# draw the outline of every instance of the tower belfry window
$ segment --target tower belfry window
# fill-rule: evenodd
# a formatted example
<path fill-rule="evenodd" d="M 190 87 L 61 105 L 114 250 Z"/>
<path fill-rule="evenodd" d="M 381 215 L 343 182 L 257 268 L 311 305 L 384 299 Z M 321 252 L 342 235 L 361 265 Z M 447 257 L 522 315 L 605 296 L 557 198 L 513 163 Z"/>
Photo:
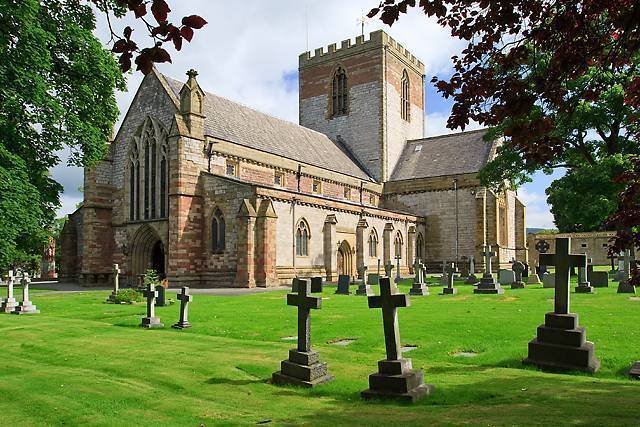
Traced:
<path fill-rule="evenodd" d="M 406 121 L 410 121 L 410 111 L 411 107 L 410 102 L 410 83 L 408 74 L 406 70 L 404 70 L 401 82 L 401 115 L 402 119 Z"/>
<path fill-rule="evenodd" d="M 331 91 L 331 116 L 343 115 L 348 113 L 348 85 L 347 76 L 344 68 L 340 67 L 336 69 L 336 70 L 333 76 Z"/>

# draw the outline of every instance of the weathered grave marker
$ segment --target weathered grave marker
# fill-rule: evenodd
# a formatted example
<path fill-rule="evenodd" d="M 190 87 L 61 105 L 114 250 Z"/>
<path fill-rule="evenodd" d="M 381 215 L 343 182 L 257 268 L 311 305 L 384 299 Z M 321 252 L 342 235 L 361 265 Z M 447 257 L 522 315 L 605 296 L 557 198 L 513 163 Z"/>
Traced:
<path fill-rule="evenodd" d="M 400 263 L 401 257 L 399 256 L 397 256 L 395 257 L 396 261 L 396 276 L 394 281 L 396 283 L 400 282 L 401 278 L 400 273 Z"/>
<path fill-rule="evenodd" d="M 147 298 L 147 313 L 146 317 L 142 317 L 141 326 L 145 328 L 162 328 L 165 326 L 160 322 L 160 318 L 155 316 L 155 301 L 158 295 L 158 291 L 154 287 L 152 284 L 148 284 L 146 289 L 143 292 L 144 297 Z"/>
<path fill-rule="evenodd" d="M 188 304 L 192 301 L 193 297 L 189 292 L 189 287 L 182 287 L 181 292 L 177 295 L 177 299 L 180 300 L 180 317 L 179 322 L 171 326 L 172 328 L 181 329 L 190 328 L 191 326 L 188 320 Z"/>
<path fill-rule="evenodd" d="M 392 273 L 392 271 L 394 268 L 393 264 L 390 261 L 386 263 L 384 267 L 385 271 L 385 276 L 387 277 L 391 277 Z"/>
<path fill-rule="evenodd" d="M 112 292 L 109 296 L 106 301 L 108 303 L 114 303 L 116 302 L 116 298 L 119 291 L 119 276 L 120 272 L 119 265 L 117 264 L 113 264 L 113 284 L 114 288 Z"/>
<path fill-rule="evenodd" d="M 368 268 L 366 266 L 362 266 L 358 268 L 359 273 L 359 277 L 362 278 L 358 285 L 358 289 L 356 291 L 356 295 L 364 296 L 368 296 L 373 294 L 371 287 L 368 282 L 368 278 L 366 273 Z"/>
<path fill-rule="evenodd" d="M 27 272 L 23 272 L 23 276 L 21 280 L 22 290 L 22 300 L 15 308 L 11 313 L 20 315 L 27 314 L 36 314 L 41 312 L 32 303 L 29 299 L 29 287 L 31 280 Z"/>
<path fill-rule="evenodd" d="M 327 371 L 326 363 L 319 361 L 319 354 L 311 349 L 310 316 L 310 309 L 321 309 L 322 298 L 310 296 L 311 288 L 308 280 L 300 279 L 297 294 L 291 293 L 287 295 L 287 305 L 298 307 L 298 331 L 297 348 L 289 351 L 289 359 L 281 361 L 281 370 L 272 374 L 272 383 L 277 384 L 290 384 L 308 387 L 313 387 L 330 381 L 334 379 Z"/>
<path fill-rule="evenodd" d="M 585 327 L 578 327 L 578 315 L 570 312 L 570 267 L 586 264 L 586 256 L 570 254 L 570 238 L 556 238 L 556 254 L 540 254 L 540 264 L 555 266 L 555 286 L 554 311 L 545 315 L 545 323 L 538 327 L 537 336 L 528 344 L 528 357 L 522 362 L 545 369 L 558 370 L 578 370 L 590 372 L 596 372 L 601 363 L 595 358 L 593 343 L 585 340 Z"/>
<path fill-rule="evenodd" d="M 14 281 L 15 279 L 13 270 L 9 270 L 7 278 L 7 297 L 3 299 L 0 307 L 0 311 L 2 311 L 6 313 L 10 313 L 14 311 L 17 305 L 16 300 L 14 296 Z"/>
<path fill-rule="evenodd" d="M 556 275 L 552 273 L 547 272 L 543 277 L 543 288 L 555 288 L 555 285 Z"/>
<path fill-rule="evenodd" d="M 342 274 L 338 276 L 338 281 L 337 288 L 335 294 L 350 295 L 350 277 L 351 276 Z"/>
<path fill-rule="evenodd" d="M 444 287 L 441 295 L 453 295 L 457 293 L 457 289 L 453 287 L 454 276 L 453 275 L 455 271 L 455 263 L 449 263 L 445 268 L 446 286 Z"/>
<path fill-rule="evenodd" d="M 578 282 L 577 286 L 575 290 L 576 293 L 595 293 L 593 288 L 588 280 L 587 273 L 587 265 L 589 261 L 585 252 L 584 254 L 584 263 L 581 263 L 578 267 Z"/>
<path fill-rule="evenodd" d="M 379 361 L 378 366 L 379 371 L 369 376 L 369 388 L 361 393 L 363 399 L 380 398 L 387 398 L 398 399 L 413 402 L 429 394 L 434 389 L 433 385 L 424 384 L 422 370 L 412 370 L 411 359 L 403 359 L 402 355 L 397 312 L 397 307 L 408 307 L 410 303 L 408 295 L 400 294 L 392 294 L 392 288 L 389 278 L 382 278 L 380 284 L 380 296 L 369 296 L 368 301 L 369 308 L 382 308 L 384 336 L 385 334 L 386 359 Z"/>
<path fill-rule="evenodd" d="M 311 278 L 311 293 L 322 293 L 323 291 L 324 281 L 323 277 L 319 276 L 316 276 Z"/>
<path fill-rule="evenodd" d="M 425 285 L 424 276 L 424 265 L 420 259 L 416 258 L 414 264 L 414 271 L 415 275 L 411 290 L 410 291 L 410 295 L 418 295 L 425 296 L 429 295 L 429 291 L 427 286 Z"/>
<path fill-rule="evenodd" d="M 596 271 L 595 272 L 591 257 L 588 261 L 587 272 L 587 279 L 591 284 L 594 288 L 603 287 L 608 287 L 609 278 L 609 274 L 605 271 Z"/>
<path fill-rule="evenodd" d="M 515 279 L 511 286 L 512 289 L 517 289 L 524 288 L 525 284 L 523 281 L 523 274 L 525 270 L 525 264 L 519 261 L 514 261 L 512 265 L 512 269 L 515 276 Z"/>
<path fill-rule="evenodd" d="M 498 283 L 502 285 L 509 285 L 513 284 L 516 280 L 516 276 L 513 270 L 500 269 L 498 273 Z"/>
<path fill-rule="evenodd" d="M 475 294 L 504 294 L 504 289 L 501 288 L 500 283 L 497 283 L 494 278 L 492 273 L 491 258 L 497 255 L 495 252 L 491 250 L 491 245 L 486 245 L 483 253 L 482 253 L 485 258 L 485 272 L 482 277 L 479 284 L 474 291 Z"/>
<path fill-rule="evenodd" d="M 619 285 L 616 293 L 631 293 L 635 294 L 635 287 L 631 284 L 630 280 L 630 276 L 631 264 L 632 258 L 630 249 L 627 249 L 624 254 L 619 257 L 623 259 L 623 263 L 619 269 Z"/>

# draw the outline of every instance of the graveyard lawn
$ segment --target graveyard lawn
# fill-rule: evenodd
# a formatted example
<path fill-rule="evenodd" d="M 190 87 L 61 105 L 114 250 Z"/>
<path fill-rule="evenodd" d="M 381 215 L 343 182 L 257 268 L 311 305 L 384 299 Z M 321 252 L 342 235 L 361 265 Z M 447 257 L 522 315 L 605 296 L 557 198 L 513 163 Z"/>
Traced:
<path fill-rule="evenodd" d="M 587 339 L 594 341 L 603 368 L 595 374 L 553 374 L 522 366 L 521 360 L 527 355 L 527 344 L 552 307 L 552 290 L 538 286 L 506 291 L 504 295 L 473 295 L 472 286 L 456 283 L 458 295 L 441 297 L 439 288 L 431 289 L 431 296 L 411 298 L 411 306 L 399 309 L 401 344 L 418 347 L 404 355 L 413 359 L 413 366 L 424 370 L 425 382 L 436 385 L 433 394 L 413 405 L 361 401 L 360 392 L 368 387 L 367 379 L 385 354 L 380 310 L 368 309 L 366 297 L 334 295 L 335 287 L 325 287 L 322 309 L 311 313 L 312 344 L 336 380 L 313 389 L 275 386 L 267 382 L 297 342 L 283 338 L 296 337 L 297 309 L 286 305 L 284 291 L 238 296 L 194 295 L 189 314 L 190 330 L 148 330 L 138 327 L 146 305 L 119 305 L 103 304 L 110 291 L 70 293 L 34 292 L 33 297 L 42 314 L 30 316 L 0 315 L 3 348 L 0 409 L 3 425 L 200 425 L 262 423 L 284 424 L 373 425 L 483 424 L 496 425 L 529 424 L 637 424 L 640 401 L 640 383 L 627 379 L 626 373 L 633 361 L 640 359 L 640 298 L 616 293 L 616 282 L 608 288 L 598 288 L 596 295 L 572 293 L 572 310 L 580 314 L 580 324 L 587 328 Z M 157 308 L 156 313 L 167 326 L 178 320 L 179 304 Z M 404 280 L 400 290 L 408 293 L 410 280 Z"/>

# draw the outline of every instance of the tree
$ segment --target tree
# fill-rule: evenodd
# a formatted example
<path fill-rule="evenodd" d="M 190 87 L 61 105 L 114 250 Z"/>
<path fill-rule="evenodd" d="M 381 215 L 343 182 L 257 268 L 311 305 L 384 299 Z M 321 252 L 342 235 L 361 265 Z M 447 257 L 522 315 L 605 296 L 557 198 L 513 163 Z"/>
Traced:
<path fill-rule="evenodd" d="M 442 95 L 455 101 L 447 124 L 451 128 L 464 128 L 472 120 L 492 128 L 492 136 L 502 136 L 504 141 L 498 161 L 486 174 L 496 183 L 501 178 L 510 183 L 522 182 L 529 172 L 565 165 L 573 168 L 594 167 L 604 158 L 622 153 L 631 164 L 638 155 L 638 108 L 640 104 L 640 76 L 637 71 L 640 43 L 640 2 L 629 0 L 577 0 L 569 2 L 542 0 L 386 0 L 369 13 L 370 18 L 377 15 L 390 26 L 410 7 L 420 7 L 426 15 L 436 17 L 439 24 L 449 28 L 452 35 L 466 41 L 467 45 L 460 56 L 453 56 L 454 73 L 448 81 L 434 77 L 432 81 Z M 620 204 L 608 224 L 618 230 L 617 240 L 611 249 L 640 244 L 640 228 L 630 220 L 636 215 L 639 193 L 628 191 L 636 180 L 637 169 L 630 169 L 616 180 L 625 185 L 628 197 Z M 595 129 L 602 142 L 590 136 L 589 129 Z"/>
<path fill-rule="evenodd" d="M 122 71 L 127 69 L 127 59 L 137 55 L 135 61 L 140 71 L 148 72 L 154 62 L 170 61 L 170 56 L 161 45 L 165 41 L 172 41 L 176 49 L 180 50 L 182 38 L 191 39 L 194 28 L 202 27 L 207 22 L 195 15 L 183 18 L 183 25 L 176 27 L 168 22 L 169 7 L 164 0 L 10 0 L 0 0 L 0 205 L 0 270 L 40 254 L 59 203 L 60 185 L 49 177 L 48 170 L 60 161 L 55 152 L 65 148 L 71 152 L 69 163 L 78 166 L 91 166 L 104 157 L 113 126 L 119 114 L 115 99 L 115 89 L 125 90 L 125 82 Z M 112 50 L 120 54 L 119 63 L 93 34 L 96 19 L 94 6 L 105 13 L 110 22 L 110 15 L 122 17 L 130 13 L 145 21 L 154 47 L 139 49 L 131 38 L 132 32 L 129 26 L 123 30 L 124 37 L 113 41 Z M 156 22 L 152 24 L 143 18 L 149 5 Z M 127 44 L 126 48 L 121 48 L 123 38 Z M 178 38 L 174 28 L 181 32 Z"/>

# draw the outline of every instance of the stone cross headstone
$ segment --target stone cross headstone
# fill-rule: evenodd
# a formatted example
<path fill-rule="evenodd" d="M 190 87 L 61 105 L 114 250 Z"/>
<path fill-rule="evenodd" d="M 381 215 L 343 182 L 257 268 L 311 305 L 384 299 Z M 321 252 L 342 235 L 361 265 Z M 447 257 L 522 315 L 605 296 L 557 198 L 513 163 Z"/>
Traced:
<path fill-rule="evenodd" d="M 142 317 L 141 326 L 145 328 L 162 328 L 165 326 L 160 322 L 160 318 L 155 316 L 155 302 L 158 295 L 158 291 L 154 287 L 152 284 L 148 284 L 146 289 L 143 291 L 143 295 L 147 300 L 147 313 L 146 317 Z"/>
<path fill-rule="evenodd" d="M 113 264 L 113 286 L 114 288 L 112 292 L 109 296 L 106 301 L 108 303 L 114 303 L 116 302 L 116 298 L 119 291 L 119 275 L 121 271 L 120 272 L 119 265 L 117 264 Z"/>
<path fill-rule="evenodd" d="M 298 329 L 297 348 L 289 351 L 289 359 L 281 361 L 281 370 L 272 374 L 272 382 L 276 384 L 291 384 L 312 387 L 333 380 L 333 376 L 327 373 L 326 363 L 320 362 L 318 353 L 311 350 L 310 315 L 311 309 L 321 309 L 322 297 L 311 296 L 311 289 L 310 282 L 305 279 L 300 279 L 297 293 L 287 294 L 287 305 L 297 307 L 298 311 L 297 319 Z"/>
<path fill-rule="evenodd" d="M 356 295 L 364 296 L 368 296 L 373 294 L 371 287 L 368 282 L 368 278 L 366 273 L 368 268 L 365 266 L 359 266 L 358 271 L 359 277 L 362 277 L 362 279 L 359 283 L 356 291 Z"/>
<path fill-rule="evenodd" d="M 17 303 L 14 297 L 14 274 L 13 270 L 10 270 L 7 277 L 7 297 L 2 300 L 0 308 L 0 311 L 7 313 L 13 312 L 17 306 Z"/>
<path fill-rule="evenodd" d="M 188 304 L 192 301 L 193 297 L 189 292 L 189 287 L 182 287 L 180 292 L 176 297 L 180 302 L 180 317 L 178 322 L 172 325 L 172 328 L 179 329 L 183 329 L 192 327 L 188 320 Z"/>
<path fill-rule="evenodd" d="M 397 312 L 398 307 L 408 307 L 410 303 L 408 295 L 392 293 L 393 288 L 388 276 L 380 280 L 380 295 L 368 297 L 368 308 L 382 308 L 383 326 L 385 339 L 386 359 L 378 362 L 379 371 L 369 376 L 369 388 L 361 393 L 363 399 L 380 398 L 398 399 L 413 402 L 433 391 L 433 386 L 424 384 L 422 371 L 412 369 L 411 359 L 403 359 L 402 354 Z"/>
<path fill-rule="evenodd" d="M 570 266 L 580 266 L 586 264 L 586 255 L 571 255 L 570 238 L 556 238 L 556 254 L 540 254 L 540 263 L 551 266 L 555 266 L 555 298 L 554 311 L 546 314 L 544 324 L 538 327 L 536 338 L 529 342 L 528 349 L 528 357 L 522 362 L 545 369 L 558 370 L 579 370 L 589 372 L 595 372 L 601 364 L 595 357 L 593 343 L 585 340 L 585 327 L 579 327 L 577 314 L 570 313 Z"/>
<path fill-rule="evenodd" d="M 338 278 L 337 288 L 335 294 L 350 295 L 350 277 L 349 275 L 341 274 Z"/>
<path fill-rule="evenodd" d="M 578 283 L 576 289 L 575 288 L 576 293 L 594 293 L 594 289 L 588 280 L 587 274 L 588 262 L 587 254 L 584 253 L 585 257 L 584 259 L 584 263 L 578 266 Z"/>
<path fill-rule="evenodd" d="M 420 259 L 416 257 L 414 264 L 414 271 L 415 275 L 411 290 L 410 291 L 410 295 L 419 295 L 424 296 L 429 295 L 429 290 L 425 283 L 424 276 L 424 265 Z"/>
<path fill-rule="evenodd" d="M 491 245 L 486 245 L 482 254 L 485 259 L 485 271 L 480 281 L 480 282 L 474 290 L 474 294 L 504 294 L 504 289 L 500 285 L 500 283 L 496 282 L 495 278 L 493 277 L 492 270 L 491 258 L 496 256 L 496 252 L 492 251 Z"/>
<path fill-rule="evenodd" d="M 29 299 L 29 287 L 31 280 L 28 273 L 24 272 L 21 280 L 22 290 L 22 301 L 17 305 L 12 313 L 21 315 L 24 314 L 35 314 L 40 312 L 32 303 Z"/>
<path fill-rule="evenodd" d="M 400 256 L 396 256 L 396 276 L 394 281 L 396 283 L 400 282 L 401 278 L 400 273 L 400 262 L 401 258 Z"/>
<path fill-rule="evenodd" d="M 441 295 L 452 295 L 457 294 L 457 289 L 453 287 L 454 279 L 454 273 L 456 270 L 455 263 L 450 263 L 446 265 L 444 274 L 446 278 L 446 286 L 444 287 Z"/>
<path fill-rule="evenodd" d="M 515 275 L 515 281 L 511 285 L 512 289 L 524 288 L 525 286 L 523 279 L 523 274 L 525 270 L 525 264 L 519 261 L 514 261 L 512 265 L 512 269 Z"/>
<path fill-rule="evenodd" d="M 632 260 L 631 252 L 628 248 L 621 257 L 623 258 L 623 264 L 620 268 L 619 272 L 621 272 L 619 279 L 619 284 L 618 288 L 617 293 L 631 293 L 635 294 L 635 286 L 632 285 L 630 281 L 631 262 Z"/>
<path fill-rule="evenodd" d="M 393 264 L 390 261 L 386 263 L 384 267 L 385 271 L 385 276 L 387 277 L 391 277 L 392 273 L 392 271 L 394 268 Z"/>

